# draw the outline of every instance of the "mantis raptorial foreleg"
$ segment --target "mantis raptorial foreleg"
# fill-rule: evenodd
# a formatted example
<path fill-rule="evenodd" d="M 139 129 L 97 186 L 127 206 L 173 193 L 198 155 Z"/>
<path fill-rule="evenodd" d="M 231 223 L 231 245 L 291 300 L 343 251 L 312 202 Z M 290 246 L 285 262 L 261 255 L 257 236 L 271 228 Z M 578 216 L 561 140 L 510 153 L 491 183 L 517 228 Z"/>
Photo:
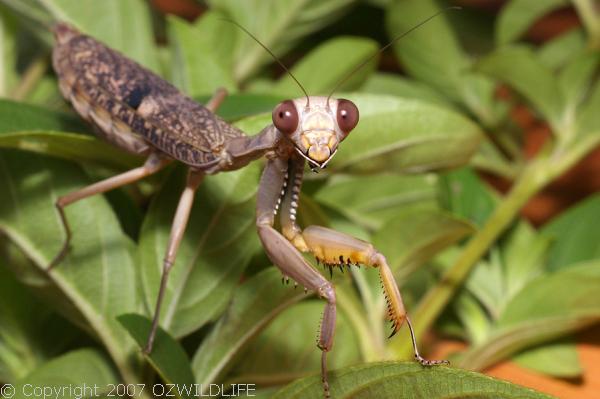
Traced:
<path fill-rule="evenodd" d="M 327 301 L 320 329 L 318 341 L 318 346 L 322 351 L 322 379 L 326 397 L 329 397 L 329 387 L 327 379 L 326 354 L 333 347 L 333 342 L 336 318 L 336 298 L 333 285 L 328 281 L 309 264 L 304 259 L 298 251 L 283 235 L 273 228 L 274 220 L 279 204 L 288 168 L 287 160 L 278 158 L 269 160 L 263 173 L 259 189 L 257 207 L 257 226 L 259 236 L 270 259 L 282 272 L 286 276 L 291 278 L 308 289 L 313 290 L 322 298 Z"/>
<path fill-rule="evenodd" d="M 413 344 L 415 359 L 425 366 L 448 363 L 447 361 L 427 360 L 419 354 L 411 322 L 406 313 L 402 299 L 391 270 L 384 255 L 377 251 L 373 245 L 367 242 L 334 230 L 319 226 L 309 226 L 303 230 L 296 224 L 296 218 L 305 160 L 292 156 L 287 165 L 283 164 L 277 178 L 265 176 L 264 183 L 274 187 L 283 187 L 280 199 L 281 204 L 280 215 L 282 232 L 289 242 L 284 244 L 279 235 L 277 240 L 270 238 L 281 248 L 286 248 L 281 258 L 282 264 L 277 264 L 286 275 L 296 279 L 288 269 L 294 269 L 291 263 L 297 263 L 296 269 L 300 267 L 304 260 L 299 253 L 288 248 L 292 246 L 298 251 L 312 253 L 318 261 L 329 267 L 338 266 L 342 268 L 346 265 L 363 265 L 373 267 L 378 269 L 384 293 L 388 307 L 388 316 L 392 323 L 392 337 L 406 321 L 410 331 Z M 321 328 L 321 336 L 328 336 L 333 337 L 334 323 L 328 324 L 324 322 Z M 326 375 L 325 352 L 324 351 L 322 368 L 324 388 L 327 394 L 328 386 Z M 275 215 L 266 215 L 271 219 Z M 335 313 L 335 305 L 331 311 Z M 299 259 L 293 261 L 294 256 Z M 305 270 L 304 275 L 309 275 Z M 280 175 L 284 176 L 283 180 Z"/>

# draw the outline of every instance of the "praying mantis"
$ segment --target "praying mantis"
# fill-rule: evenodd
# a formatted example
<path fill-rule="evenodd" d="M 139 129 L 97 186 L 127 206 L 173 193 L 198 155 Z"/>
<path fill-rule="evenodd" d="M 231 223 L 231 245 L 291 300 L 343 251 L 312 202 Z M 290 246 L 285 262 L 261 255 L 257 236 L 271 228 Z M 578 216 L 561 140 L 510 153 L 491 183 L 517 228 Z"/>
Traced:
<path fill-rule="evenodd" d="M 164 294 L 189 217 L 196 191 L 207 175 L 239 169 L 260 158 L 267 158 L 259 185 L 256 209 L 256 229 L 267 256 L 286 278 L 290 278 L 315 293 L 326 302 L 316 345 L 321 349 L 321 378 L 325 398 L 331 397 L 327 373 L 327 354 L 333 348 L 336 319 L 336 295 L 334 285 L 305 260 L 301 253 L 308 253 L 327 266 L 362 265 L 378 269 L 390 316 L 393 336 L 406 321 L 410 331 L 415 359 L 426 367 L 448 362 L 424 359 L 419 353 L 412 325 L 404 307 L 400 293 L 385 257 L 372 244 L 331 229 L 319 226 L 300 227 L 296 221 L 304 169 L 307 164 L 314 171 L 325 168 L 359 121 L 359 109 L 349 100 L 332 98 L 333 92 L 328 96 L 310 96 L 286 67 L 252 34 L 240 26 L 275 58 L 304 91 L 305 97 L 283 101 L 272 112 L 272 123 L 255 136 L 249 136 L 214 114 L 227 94 L 219 89 L 205 106 L 198 104 L 161 78 L 123 55 L 64 23 L 58 23 L 54 28 L 56 43 L 53 52 L 53 63 L 61 93 L 81 117 L 95 126 L 99 136 L 123 150 L 147 157 L 143 165 L 59 197 L 55 204 L 66 235 L 62 248 L 50 264 L 50 268 L 58 265 L 68 252 L 72 235 L 65 211 L 67 206 L 82 199 L 129 184 L 156 173 L 176 160 L 188 166 L 187 180 L 175 213 L 163 263 L 162 276 L 151 329 L 143 351 L 148 354 L 153 349 Z M 276 217 L 280 219 L 280 232 L 274 227 Z M 425 23 L 439 13 L 423 21 L 405 34 Z M 383 48 L 387 48 L 402 35 Z"/>

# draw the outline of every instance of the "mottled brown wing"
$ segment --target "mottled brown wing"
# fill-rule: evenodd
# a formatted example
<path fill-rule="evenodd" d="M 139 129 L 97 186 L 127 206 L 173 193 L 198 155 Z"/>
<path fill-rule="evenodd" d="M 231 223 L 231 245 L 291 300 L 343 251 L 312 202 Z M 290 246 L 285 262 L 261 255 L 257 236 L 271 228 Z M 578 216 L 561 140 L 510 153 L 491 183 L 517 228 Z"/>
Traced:
<path fill-rule="evenodd" d="M 151 146 L 187 164 L 201 168 L 211 166 L 219 161 L 219 155 L 226 140 L 244 135 L 243 133 L 182 93 L 173 86 L 152 72 L 94 39 L 82 34 L 65 24 L 60 24 L 54 29 L 57 42 L 53 52 L 53 65 L 58 76 L 61 91 L 81 116 L 97 125 L 107 140 L 129 151 L 140 153 L 149 152 Z"/>

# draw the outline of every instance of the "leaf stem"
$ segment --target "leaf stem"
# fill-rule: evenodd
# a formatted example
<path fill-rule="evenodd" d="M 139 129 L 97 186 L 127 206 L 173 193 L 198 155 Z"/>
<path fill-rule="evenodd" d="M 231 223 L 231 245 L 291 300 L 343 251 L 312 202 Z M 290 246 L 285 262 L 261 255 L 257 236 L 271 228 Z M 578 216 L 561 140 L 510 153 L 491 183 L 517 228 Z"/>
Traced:
<path fill-rule="evenodd" d="M 416 337 L 421 338 L 434 322 L 466 278 L 474 265 L 487 251 L 491 245 L 497 238 L 510 224 L 521 208 L 529 199 L 533 195 L 549 181 L 550 175 L 545 169 L 545 162 L 538 162 L 534 161 L 524 169 L 522 174 L 509 193 L 499 205 L 483 227 L 469 242 L 453 266 L 445 273 L 440 281 L 434 288 L 430 290 L 420 303 L 413 318 Z M 401 341 L 396 339 L 390 343 L 392 351 L 400 358 L 407 357 L 412 349 L 410 342 Z"/>
<path fill-rule="evenodd" d="M 27 67 L 19 84 L 15 89 L 11 96 L 12 99 L 16 101 L 24 101 L 31 92 L 37 85 L 46 72 L 48 65 L 47 56 L 41 56 L 37 58 Z"/>
<path fill-rule="evenodd" d="M 383 358 L 383 348 L 378 348 L 377 342 L 380 340 L 376 337 L 372 336 L 372 332 L 368 328 L 369 324 L 364 311 L 361 307 L 357 298 L 353 295 L 354 291 L 348 289 L 344 286 L 338 286 L 336 291 L 337 301 L 340 310 L 344 312 L 349 322 L 353 327 L 359 341 L 361 354 L 364 360 L 368 362 L 378 360 Z"/>
<path fill-rule="evenodd" d="M 589 35 L 589 46 L 593 49 L 600 49 L 600 17 L 596 11 L 594 1 L 588 0 L 573 0 L 573 3 L 579 16 Z"/>
<path fill-rule="evenodd" d="M 547 184 L 573 166 L 600 143 L 600 136 L 595 132 L 591 132 L 575 143 L 556 145 L 553 151 L 544 152 L 540 157 L 532 161 L 526 166 L 508 194 L 497 207 L 484 226 L 468 243 L 455 263 L 442 277 L 438 284 L 427 293 L 420 303 L 413 318 L 416 336 L 419 340 L 426 331 L 430 328 L 463 283 L 473 267 L 497 239 L 509 226 L 527 201 Z M 390 343 L 390 350 L 399 358 L 407 357 L 412 350 L 411 344 L 408 340 L 402 341 L 396 339 Z"/>

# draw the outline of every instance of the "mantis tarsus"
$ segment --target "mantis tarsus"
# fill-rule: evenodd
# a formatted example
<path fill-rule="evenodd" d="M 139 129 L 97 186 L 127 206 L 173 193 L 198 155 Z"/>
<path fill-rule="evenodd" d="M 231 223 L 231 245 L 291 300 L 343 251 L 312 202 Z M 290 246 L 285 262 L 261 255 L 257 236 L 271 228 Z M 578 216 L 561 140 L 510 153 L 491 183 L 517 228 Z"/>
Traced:
<path fill-rule="evenodd" d="M 316 271 L 302 256 L 301 252 L 309 252 L 327 266 L 358 264 L 378 268 L 387 302 L 394 335 L 406 319 L 410 331 L 416 359 L 423 365 L 440 364 L 446 361 L 429 361 L 419 355 L 412 326 L 404 308 L 400 294 L 385 257 L 369 243 L 324 227 L 312 226 L 301 229 L 295 221 L 305 163 L 314 170 L 324 168 L 336 153 L 339 145 L 358 124 L 359 110 L 350 100 L 321 96 L 309 96 L 280 103 L 272 112 L 273 123 L 254 136 L 248 136 L 214 114 L 226 95 L 225 90 L 219 90 L 207 105 L 203 106 L 191 100 L 158 76 L 96 40 L 63 23 L 58 23 L 54 29 L 56 44 L 53 53 L 53 64 L 62 94 L 73 106 L 79 115 L 93 124 L 104 139 L 127 151 L 147 156 L 146 162 L 139 167 L 60 197 L 55 203 L 67 236 L 63 247 L 51 264 L 55 267 L 68 252 L 71 234 L 63 208 L 74 202 L 134 182 L 159 171 L 175 159 L 189 166 L 187 181 L 175 214 L 163 264 L 163 272 L 151 330 L 144 351 L 151 353 L 169 273 L 175 262 L 177 251 L 186 227 L 196 190 L 206 175 L 242 168 L 250 162 L 262 157 L 268 159 L 259 186 L 256 213 L 256 225 L 260 239 L 268 256 L 284 275 L 316 293 L 326 302 L 317 345 L 322 351 L 322 380 L 325 397 L 330 397 L 327 375 L 326 353 L 332 349 L 336 318 L 336 296 L 333 284 Z M 281 232 L 273 228 L 277 214 L 281 222 Z"/>

